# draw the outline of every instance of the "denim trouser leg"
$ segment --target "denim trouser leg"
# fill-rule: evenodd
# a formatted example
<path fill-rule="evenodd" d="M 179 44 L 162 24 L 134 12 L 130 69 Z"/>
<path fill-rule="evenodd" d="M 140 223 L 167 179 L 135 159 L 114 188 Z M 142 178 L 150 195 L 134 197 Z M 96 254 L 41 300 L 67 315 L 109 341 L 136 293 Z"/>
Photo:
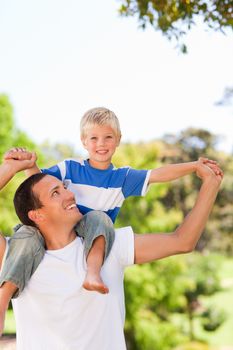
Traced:
<path fill-rule="evenodd" d="M 111 250 L 115 237 L 115 232 L 114 227 L 112 221 L 108 215 L 103 212 L 99 211 L 91 211 L 84 215 L 82 219 L 75 227 L 77 235 L 84 238 L 84 251 L 86 258 L 91 248 L 93 243 L 96 238 L 103 235 L 105 239 L 105 253 L 104 260 L 107 258 Z"/>

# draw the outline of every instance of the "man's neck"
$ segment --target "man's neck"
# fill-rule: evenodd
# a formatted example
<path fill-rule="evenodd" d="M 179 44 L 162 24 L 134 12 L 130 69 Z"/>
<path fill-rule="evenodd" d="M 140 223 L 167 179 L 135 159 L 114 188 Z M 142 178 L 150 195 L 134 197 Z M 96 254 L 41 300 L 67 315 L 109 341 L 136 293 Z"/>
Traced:
<path fill-rule="evenodd" d="M 58 228 L 55 230 L 45 230 L 41 229 L 41 232 L 45 240 L 46 249 L 49 250 L 56 250 L 64 248 L 66 246 L 72 242 L 77 236 L 74 230 L 69 231 L 60 229 L 62 228 Z"/>

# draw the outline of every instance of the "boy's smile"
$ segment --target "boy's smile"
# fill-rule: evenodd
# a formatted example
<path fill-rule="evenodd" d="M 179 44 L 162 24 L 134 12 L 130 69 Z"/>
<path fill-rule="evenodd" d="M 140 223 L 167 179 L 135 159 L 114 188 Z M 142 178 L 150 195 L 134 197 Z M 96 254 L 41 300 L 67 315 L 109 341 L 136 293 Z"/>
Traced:
<path fill-rule="evenodd" d="M 99 169 L 107 169 L 111 162 L 112 157 L 115 151 L 117 146 L 119 145 L 120 139 L 116 134 L 112 127 L 108 125 L 94 125 L 86 131 L 86 134 L 82 141 L 85 148 L 89 154 L 89 162 L 92 167 Z"/>

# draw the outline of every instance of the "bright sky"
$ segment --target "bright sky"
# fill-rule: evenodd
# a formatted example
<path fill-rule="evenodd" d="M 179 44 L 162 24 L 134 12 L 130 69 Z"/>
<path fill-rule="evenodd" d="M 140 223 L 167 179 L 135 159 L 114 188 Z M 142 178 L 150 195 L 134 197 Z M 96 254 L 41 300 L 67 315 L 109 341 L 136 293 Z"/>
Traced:
<path fill-rule="evenodd" d="M 6 93 L 13 104 L 18 128 L 25 130 L 37 143 L 48 139 L 52 142 L 68 142 L 80 150 L 79 131 L 80 118 L 87 109 L 97 106 L 106 106 L 116 113 L 120 121 L 124 141 L 146 141 L 161 137 L 166 133 L 176 133 L 188 127 L 204 128 L 223 136 L 220 148 L 230 152 L 233 148 L 233 107 L 218 107 L 213 104 L 222 97 L 225 87 L 233 86 L 232 66 L 233 58 L 233 36 L 231 31 L 225 36 L 219 33 L 211 33 L 197 27 L 189 34 L 186 41 L 190 52 L 185 56 L 174 49 L 174 45 L 159 33 L 149 28 L 145 31 L 139 29 L 136 19 L 120 18 L 117 12 L 119 0 L 42 0 L 38 1 L 24 0 L 0 0 L 0 93 Z"/>

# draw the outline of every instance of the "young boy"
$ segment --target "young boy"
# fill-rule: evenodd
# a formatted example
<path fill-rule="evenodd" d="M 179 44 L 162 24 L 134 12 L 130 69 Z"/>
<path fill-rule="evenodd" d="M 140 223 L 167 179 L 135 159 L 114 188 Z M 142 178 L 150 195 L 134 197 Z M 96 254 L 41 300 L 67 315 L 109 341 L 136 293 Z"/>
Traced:
<path fill-rule="evenodd" d="M 112 157 L 120 142 L 121 136 L 121 132 L 119 122 L 115 114 L 111 111 L 105 108 L 95 108 L 86 112 L 81 121 L 80 127 L 81 139 L 84 147 L 88 152 L 90 158 L 83 160 L 66 160 L 48 169 L 43 169 L 41 172 L 55 176 L 61 180 L 69 190 L 74 193 L 77 206 L 82 214 L 86 214 L 93 210 L 104 211 L 114 222 L 125 199 L 130 196 L 139 195 L 145 195 L 149 184 L 174 180 L 180 177 L 197 171 L 201 164 L 205 163 L 217 173 L 219 169 L 214 161 L 209 160 L 205 158 L 201 158 L 197 161 L 188 163 L 168 165 L 154 170 L 136 170 L 129 167 L 115 168 L 111 162 Z M 10 280 L 7 269 L 7 259 L 15 264 L 14 257 L 8 255 L 6 259 L 0 281 L 2 290 L 6 290 L 5 304 L 12 296 L 12 290 L 7 289 Z M 5 160 L 16 159 L 30 159 L 31 153 L 21 149 L 16 148 L 6 153 Z M 25 235 L 24 239 L 15 240 L 15 245 L 24 245 L 29 253 L 30 248 L 30 241 Z M 27 176 L 40 172 L 40 170 L 35 164 L 26 171 Z M 20 265 L 21 270 L 26 268 L 26 264 L 36 258 L 28 253 L 24 264 Z M 84 284 L 84 288 L 92 290 L 91 284 L 88 277 Z M 85 226 L 88 222 L 86 219 L 82 232 L 86 231 Z M 25 283 L 29 280 L 30 274 L 25 278 Z M 6 309 L 5 305 L 1 307 L 0 301 L 0 309 Z M 42 259 L 44 246 L 40 258 Z M 24 227 L 20 227 L 23 233 Z M 5 277 L 2 276 L 5 270 Z M 38 266 L 39 260 L 35 266 Z"/>

